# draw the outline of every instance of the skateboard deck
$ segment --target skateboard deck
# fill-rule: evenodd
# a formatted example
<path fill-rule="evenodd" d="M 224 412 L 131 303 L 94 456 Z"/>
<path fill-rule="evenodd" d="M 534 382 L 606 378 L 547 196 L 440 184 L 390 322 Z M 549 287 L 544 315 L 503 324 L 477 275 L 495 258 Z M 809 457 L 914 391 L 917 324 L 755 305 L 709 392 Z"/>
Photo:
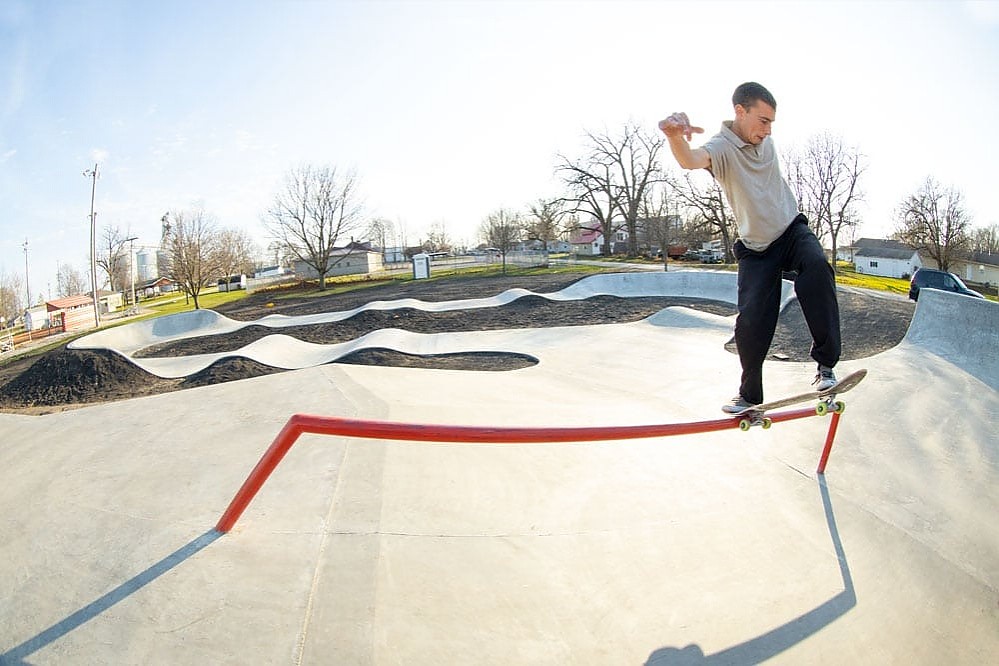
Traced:
<path fill-rule="evenodd" d="M 812 391 L 748 407 L 739 412 L 732 415 L 737 418 L 749 415 L 760 417 L 767 411 L 797 404 L 817 399 L 821 401 L 818 408 L 819 414 L 824 414 L 832 406 L 832 402 L 836 395 L 847 392 L 858 385 L 864 378 L 868 372 L 865 368 L 849 374 L 827 389 L 820 391 Z"/>

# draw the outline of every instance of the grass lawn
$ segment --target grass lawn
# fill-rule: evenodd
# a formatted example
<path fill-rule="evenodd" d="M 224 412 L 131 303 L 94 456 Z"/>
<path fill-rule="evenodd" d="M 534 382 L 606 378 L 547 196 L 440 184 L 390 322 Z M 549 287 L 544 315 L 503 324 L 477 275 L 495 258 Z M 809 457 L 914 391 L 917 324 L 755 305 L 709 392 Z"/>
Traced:
<path fill-rule="evenodd" d="M 836 283 L 842 285 L 889 292 L 905 295 L 909 293 L 909 280 L 905 279 L 876 276 L 859 273 L 854 270 L 852 264 L 838 261 Z"/>

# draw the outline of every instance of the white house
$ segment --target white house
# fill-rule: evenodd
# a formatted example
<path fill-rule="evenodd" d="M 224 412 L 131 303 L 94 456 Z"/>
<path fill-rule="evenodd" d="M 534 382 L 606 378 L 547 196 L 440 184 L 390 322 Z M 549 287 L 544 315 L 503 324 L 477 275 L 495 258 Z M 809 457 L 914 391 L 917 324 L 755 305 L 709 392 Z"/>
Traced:
<path fill-rule="evenodd" d="M 853 259 L 857 273 L 898 278 L 910 277 L 923 263 L 918 252 L 909 248 L 874 247 L 858 249 L 853 252 Z"/>
<path fill-rule="evenodd" d="M 837 248 L 837 260 L 854 263 L 856 252 L 869 249 L 885 250 L 890 249 L 909 249 L 901 242 L 896 240 L 886 239 L 861 238 L 855 241 L 853 245 Z"/>
<path fill-rule="evenodd" d="M 383 256 L 381 252 L 376 252 L 369 249 L 355 247 L 351 247 L 334 249 L 331 254 L 331 266 L 325 277 L 332 277 L 356 274 L 365 274 L 377 272 L 384 270 Z M 315 279 L 319 277 L 315 269 L 303 261 L 296 259 L 293 263 L 293 270 L 298 277 L 306 279 Z"/>
<path fill-rule="evenodd" d="M 949 270 L 963 279 L 964 281 L 974 283 L 981 286 L 991 294 L 996 286 L 999 285 L 999 254 L 975 253 L 968 256 L 951 259 L 949 266 Z M 926 263 L 932 267 L 936 267 L 936 262 L 929 258 Z"/>

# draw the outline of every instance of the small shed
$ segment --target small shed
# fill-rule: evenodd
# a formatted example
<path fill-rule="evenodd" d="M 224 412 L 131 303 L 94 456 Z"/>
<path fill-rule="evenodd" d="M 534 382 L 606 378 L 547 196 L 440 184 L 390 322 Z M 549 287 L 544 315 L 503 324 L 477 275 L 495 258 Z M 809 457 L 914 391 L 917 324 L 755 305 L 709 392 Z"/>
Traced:
<path fill-rule="evenodd" d="M 96 325 L 92 295 L 76 295 L 48 301 L 45 304 L 49 317 L 51 326 L 60 328 L 65 332 L 90 328 Z"/>

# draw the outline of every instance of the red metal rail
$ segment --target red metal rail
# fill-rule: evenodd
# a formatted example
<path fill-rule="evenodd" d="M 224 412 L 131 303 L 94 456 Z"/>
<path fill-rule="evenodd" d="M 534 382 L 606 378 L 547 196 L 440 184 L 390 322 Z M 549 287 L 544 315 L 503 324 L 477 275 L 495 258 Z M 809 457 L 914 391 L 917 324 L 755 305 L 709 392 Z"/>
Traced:
<path fill-rule="evenodd" d="M 637 439 L 710 432 L 739 428 L 741 419 L 732 417 L 714 420 L 673 424 L 582 427 L 503 427 L 414 424 L 324 416 L 297 414 L 291 417 L 249 475 L 214 528 L 221 533 L 229 532 L 242 513 L 284 456 L 301 435 L 306 433 L 388 440 L 464 443 L 558 443 Z M 816 416 L 815 407 L 768 414 L 771 422 L 775 423 Z M 818 472 L 823 473 L 840 414 L 834 412 Z"/>

